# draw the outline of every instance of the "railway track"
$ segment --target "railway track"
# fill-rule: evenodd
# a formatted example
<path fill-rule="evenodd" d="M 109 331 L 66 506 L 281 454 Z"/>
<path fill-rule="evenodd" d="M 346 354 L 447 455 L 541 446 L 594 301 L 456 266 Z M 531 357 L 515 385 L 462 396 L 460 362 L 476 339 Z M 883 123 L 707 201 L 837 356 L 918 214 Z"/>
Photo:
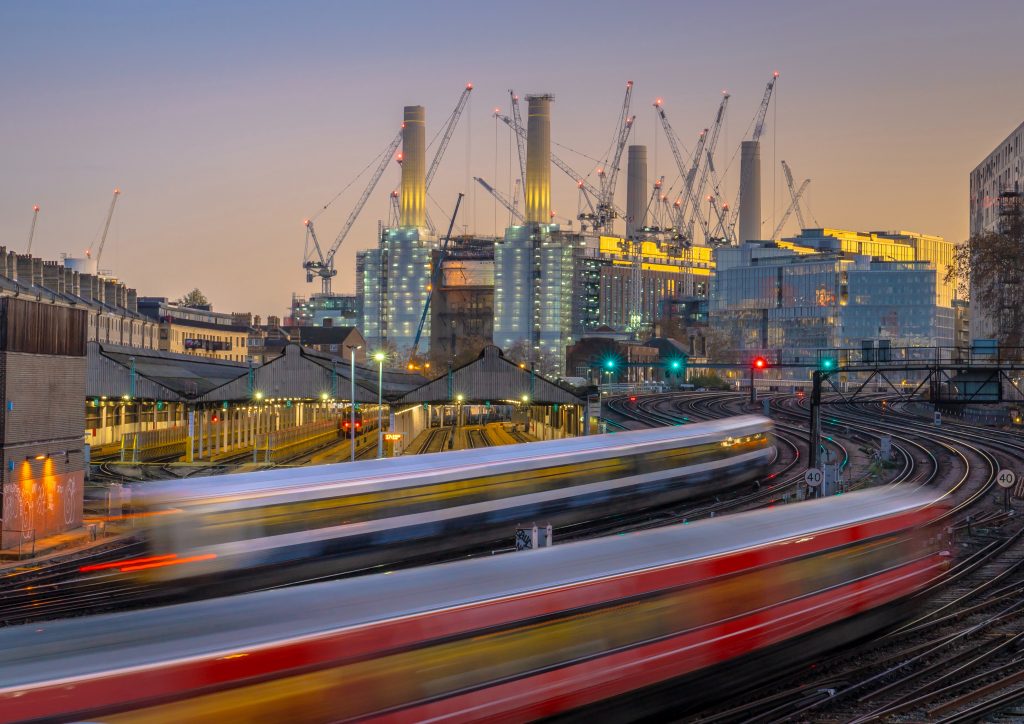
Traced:
<path fill-rule="evenodd" d="M 765 678 L 763 688 L 755 688 L 740 706 L 677 713 L 685 719 L 699 722 L 878 721 L 975 721 L 999 716 L 1024 702 L 1024 660 L 1018 655 L 1024 644 L 1024 529 L 1017 518 L 1002 511 L 993 496 L 995 472 L 1002 466 L 1019 467 L 1024 461 L 1024 441 L 1019 434 L 987 431 L 965 425 L 937 428 L 916 416 L 890 410 L 879 403 L 861 411 L 842 406 L 825 407 L 823 433 L 869 436 L 889 434 L 905 460 L 916 460 L 920 473 L 902 477 L 902 484 L 939 486 L 954 502 L 946 517 L 952 547 L 958 551 L 957 562 L 918 597 L 924 612 L 885 635 L 818 660 L 812 669 L 803 668 Z M 772 399 L 773 417 L 806 425 L 806 402 L 780 396 Z M 706 402 L 706 407 L 721 407 L 724 403 Z"/>

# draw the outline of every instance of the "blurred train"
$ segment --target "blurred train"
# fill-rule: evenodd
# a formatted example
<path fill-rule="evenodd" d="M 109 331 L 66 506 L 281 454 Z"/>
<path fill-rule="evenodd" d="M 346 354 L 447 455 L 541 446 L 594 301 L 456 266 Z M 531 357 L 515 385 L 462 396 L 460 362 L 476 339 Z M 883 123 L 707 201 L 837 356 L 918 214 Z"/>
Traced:
<path fill-rule="evenodd" d="M 563 525 L 619 514 L 717 492 L 761 478 L 774 455 L 771 422 L 764 417 L 746 416 L 684 426 L 315 467 L 260 472 L 137 486 L 132 496 L 154 524 L 149 532 L 151 548 L 140 565 L 126 567 L 156 580 L 187 579 L 197 595 L 203 577 L 220 591 L 232 593 L 231 579 L 249 589 L 369 567 L 487 546 L 508 546 L 517 522 Z"/>
<path fill-rule="evenodd" d="M 0 719 L 101 719 L 105 722 L 286 721 L 294 723 L 355 720 L 420 721 L 528 720 L 571 712 L 578 717 L 628 720 L 648 715 L 661 699 L 673 702 L 677 713 L 723 689 L 732 696 L 778 670 L 841 643 L 865 637 L 905 616 L 906 601 L 944 571 L 943 535 L 937 517 L 944 510 L 934 498 L 887 488 L 532 551 L 153 609 L 0 630 Z"/>

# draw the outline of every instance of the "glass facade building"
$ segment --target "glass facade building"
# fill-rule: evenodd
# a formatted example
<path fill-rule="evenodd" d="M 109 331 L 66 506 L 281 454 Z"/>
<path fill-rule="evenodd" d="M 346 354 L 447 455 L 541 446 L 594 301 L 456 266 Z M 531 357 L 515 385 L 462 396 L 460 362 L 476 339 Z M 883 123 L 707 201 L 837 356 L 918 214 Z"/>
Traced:
<path fill-rule="evenodd" d="M 820 349 L 859 348 L 864 340 L 889 340 L 892 346 L 952 346 L 955 335 L 955 313 L 944 289 L 944 272 L 933 260 L 913 259 L 919 253 L 914 244 L 888 239 L 886 248 L 873 247 L 870 254 L 852 253 L 831 242 L 819 250 L 804 245 L 809 240 L 806 236 L 801 241 L 748 243 L 741 247 L 719 249 L 716 255 L 718 265 L 712 281 L 709 308 L 711 325 L 732 338 L 734 349 L 741 354 L 775 352 L 778 358 L 791 361 L 814 357 Z"/>
<path fill-rule="evenodd" d="M 572 343 L 574 314 L 574 282 L 577 278 L 575 261 L 578 241 L 576 235 L 560 233 L 558 225 L 510 226 L 501 242 L 495 244 L 494 341 L 505 350 L 524 344 L 528 346 L 530 359 L 538 371 L 547 374 L 563 374 L 566 347 Z"/>
<path fill-rule="evenodd" d="M 383 302 L 386 286 L 387 277 L 384 272 L 386 264 L 381 247 L 358 251 L 356 258 L 357 270 L 356 288 L 361 314 L 361 330 L 369 345 L 381 345 L 385 335 L 384 324 L 385 320 Z"/>

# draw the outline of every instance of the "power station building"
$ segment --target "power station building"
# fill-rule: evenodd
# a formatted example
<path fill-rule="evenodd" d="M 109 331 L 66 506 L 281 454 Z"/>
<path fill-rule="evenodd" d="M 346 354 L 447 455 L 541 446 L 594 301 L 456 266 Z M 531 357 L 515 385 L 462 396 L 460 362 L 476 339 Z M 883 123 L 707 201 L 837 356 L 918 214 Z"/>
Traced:
<path fill-rule="evenodd" d="M 384 229 L 377 248 L 360 252 L 357 256 L 357 293 L 361 298 L 363 332 L 368 341 L 377 344 L 387 343 L 402 352 L 409 351 L 414 342 L 425 304 L 430 295 L 431 257 L 437 241 L 428 231 L 426 216 L 426 164 L 425 109 L 421 106 L 407 106 L 404 110 L 402 138 L 402 171 L 399 227 Z M 428 316 L 422 333 L 429 340 L 430 320 Z"/>

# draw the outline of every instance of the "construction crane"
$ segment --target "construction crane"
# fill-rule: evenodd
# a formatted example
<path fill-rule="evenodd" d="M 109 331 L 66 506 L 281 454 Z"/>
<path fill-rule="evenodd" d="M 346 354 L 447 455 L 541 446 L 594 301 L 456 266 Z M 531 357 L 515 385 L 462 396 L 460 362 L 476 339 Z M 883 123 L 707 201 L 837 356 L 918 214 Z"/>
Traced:
<path fill-rule="evenodd" d="M 701 197 L 710 177 L 712 184 L 711 196 L 709 200 L 709 206 L 708 225 L 711 220 L 711 214 L 714 213 L 720 227 L 725 219 L 721 209 L 720 188 L 714 166 L 714 156 L 730 97 L 729 92 L 723 91 L 723 95 L 714 120 L 710 128 L 709 137 L 705 144 L 704 153 L 705 157 L 700 179 L 697 183 L 694 192 L 694 199 Z M 710 243 L 709 229 L 705 229 L 705 243 Z"/>
<path fill-rule="evenodd" d="M 392 190 L 389 195 L 389 209 L 388 228 L 397 228 L 401 222 L 400 199 L 399 190 Z"/>
<path fill-rule="evenodd" d="M 348 234 L 402 141 L 402 133 L 400 130 L 382 154 L 382 159 L 361 196 L 354 207 L 334 242 L 325 254 L 316 236 L 312 218 L 303 221 L 306 228 L 306 245 L 303 266 L 307 274 L 307 282 L 312 282 L 314 275 L 320 277 L 322 282 L 322 292 L 326 295 L 331 293 L 331 280 L 337 273 L 334 262 L 335 256 L 340 246 Z"/>
<path fill-rule="evenodd" d="M 801 199 L 810 182 L 809 178 L 804 180 L 797 190 L 795 186 L 791 170 L 785 160 L 781 161 L 791 199 L 790 203 L 775 229 L 774 229 L 770 238 L 775 239 L 779 237 L 784 226 L 791 214 L 795 212 L 801 229 L 806 228 L 806 224 L 800 204 Z"/>
<path fill-rule="evenodd" d="M 760 107 L 754 120 L 751 141 L 759 141 L 763 132 L 768 109 L 775 85 L 779 76 L 779 72 L 775 71 L 766 86 Z M 736 193 L 736 200 L 726 217 L 726 221 L 723 225 L 723 231 L 731 244 L 737 243 L 737 233 L 736 225 L 739 213 L 739 187 Z M 741 189 L 744 185 L 744 179 L 742 177 L 739 185 Z"/>
<path fill-rule="evenodd" d="M 464 194 L 460 192 L 457 197 L 455 206 L 446 235 L 441 241 L 438 256 L 432 272 L 430 285 L 412 347 L 409 367 L 414 368 L 419 352 L 419 345 L 429 311 L 432 292 L 439 281 L 443 263 L 448 249 L 457 215 Z"/>
<path fill-rule="evenodd" d="M 425 176 L 425 186 L 428 191 L 463 112 L 473 89 L 473 83 L 467 83 L 454 109 L 444 124 L 441 140 Z M 428 228 L 432 234 L 436 234 L 436 229 L 427 211 L 426 218 Z"/>
<path fill-rule="evenodd" d="M 92 246 L 86 251 L 87 258 L 95 258 L 98 271 L 100 261 L 116 204 L 117 200 L 121 193 L 120 188 L 115 188 L 102 231 L 94 257 Z"/>
<path fill-rule="evenodd" d="M 694 194 L 694 183 L 708 135 L 708 129 L 704 129 L 699 136 L 690 167 L 687 168 L 679 145 L 679 141 L 665 113 L 663 98 L 657 98 L 654 104 L 678 170 L 683 180 L 683 188 L 681 194 L 681 202 L 677 206 L 677 227 L 680 233 L 685 236 L 688 243 L 693 243 L 693 217 L 696 217 L 707 236 L 709 230 L 699 203 Z M 687 210 L 692 207 L 692 215 L 688 219 Z"/>
<path fill-rule="evenodd" d="M 26 254 L 31 255 L 32 246 L 40 207 L 38 204 L 33 206 L 33 216 L 30 229 Z"/>
<path fill-rule="evenodd" d="M 501 204 L 510 214 L 513 220 L 520 225 L 525 224 L 525 219 L 521 212 L 516 208 L 515 202 L 508 199 L 496 189 L 483 179 L 479 177 L 474 177 L 474 180 L 479 184 Z"/>
<path fill-rule="evenodd" d="M 614 196 L 620 169 L 621 158 L 636 116 L 629 115 L 633 83 L 631 79 L 627 83 L 624 99 L 616 125 L 616 136 L 612 147 L 611 162 L 598 169 L 598 174 L 600 182 L 600 195 L 598 200 L 597 211 L 602 227 L 610 227 L 612 220 L 618 215 L 614 208 Z"/>
<path fill-rule="evenodd" d="M 513 129 L 515 133 L 520 170 L 520 182 L 523 188 L 525 188 L 526 178 L 526 150 L 525 148 L 526 138 L 525 134 L 519 134 L 518 129 L 524 128 L 522 121 L 519 103 L 519 96 L 515 93 L 513 89 L 509 89 L 512 113 Z"/>

